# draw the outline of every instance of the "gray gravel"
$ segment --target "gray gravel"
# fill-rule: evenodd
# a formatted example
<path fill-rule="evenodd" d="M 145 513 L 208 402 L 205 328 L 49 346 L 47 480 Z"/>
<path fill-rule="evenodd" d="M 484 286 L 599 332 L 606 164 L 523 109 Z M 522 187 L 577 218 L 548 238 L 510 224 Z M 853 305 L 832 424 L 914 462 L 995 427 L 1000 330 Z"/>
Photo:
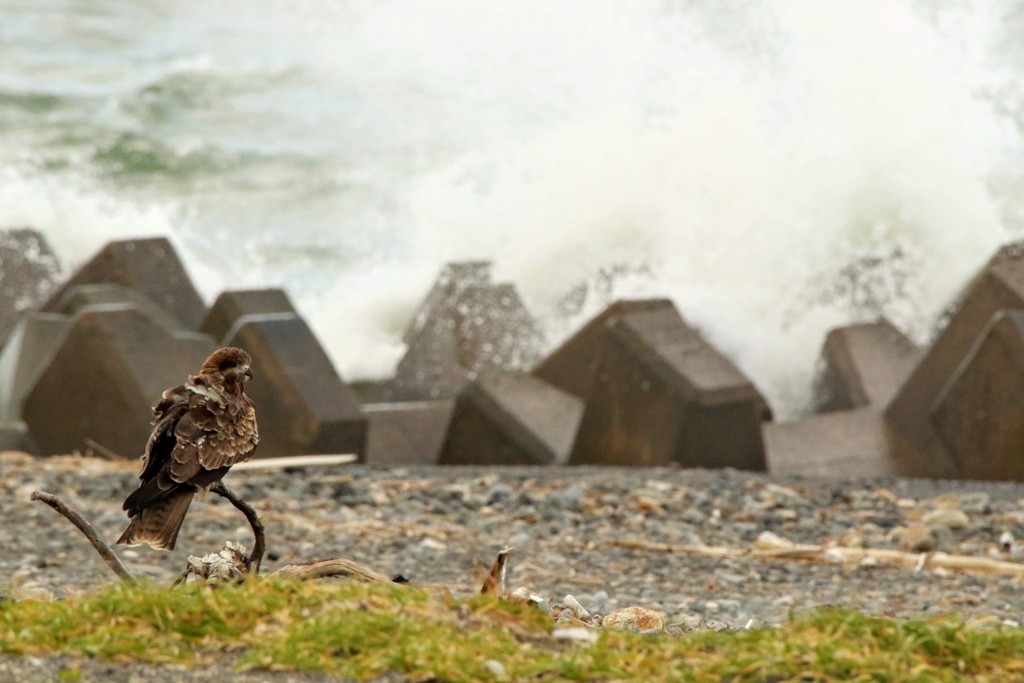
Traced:
<path fill-rule="evenodd" d="M 470 592 L 499 549 L 513 545 L 509 587 L 526 586 L 543 596 L 557 599 L 572 593 L 590 612 L 603 613 L 622 606 L 639 605 L 663 610 L 673 624 L 741 627 L 749 622 L 780 623 L 795 610 L 821 605 L 848 606 L 869 614 L 915 617 L 954 612 L 973 618 L 1019 625 L 1024 619 L 1024 591 L 1017 577 L 726 558 L 622 549 L 613 542 L 634 539 L 672 544 L 748 548 L 765 529 L 797 543 L 838 543 L 910 550 L 931 550 L 1020 561 L 1019 551 L 1007 554 L 997 544 L 1004 531 L 1024 540 L 1024 485 L 896 480 L 817 481 L 768 477 L 731 471 L 586 468 L 418 468 L 386 470 L 349 466 L 336 468 L 233 472 L 226 482 L 259 510 L 266 524 L 269 556 L 264 570 L 301 560 L 343 556 L 388 574 L 403 574 L 414 582 L 446 584 Z M 113 576 L 74 529 L 43 504 L 27 502 L 36 487 L 60 495 L 89 518 L 107 538 L 114 539 L 127 524 L 119 505 L 136 481 L 134 465 L 72 458 L 35 461 L 19 455 L 0 453 L 0 589 L 14 597 L 37 594 L 63 595 L 108 584 Z M 194 504 L 173 554 L 138 548 L 117 550 L 131 571 L 168 583 L 181 572 L 187 557 L 217 550 L 225 539 L 252 543 L 246 521 L 224 501 L 212 496 Z M 0 681 L 10 660 L 0 658 Z M 259 680 L 316 680 L 268 676 Z M 161 680 L 177 680 L 171 670 Z"/>

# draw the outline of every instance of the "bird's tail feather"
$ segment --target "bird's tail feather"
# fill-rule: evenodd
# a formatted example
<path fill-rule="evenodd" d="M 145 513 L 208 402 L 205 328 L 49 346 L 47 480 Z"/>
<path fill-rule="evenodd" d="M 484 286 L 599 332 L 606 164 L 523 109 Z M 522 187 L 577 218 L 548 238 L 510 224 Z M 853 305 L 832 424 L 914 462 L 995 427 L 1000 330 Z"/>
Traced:
<path fill-rule="evenodd" d="M 133 517 L 128 527 L 118 540 L 116 544 L 137 545 L 145 542 L 157 549 L 174 550 L 177 536 L 194 495 L 195 491 L 192 487 L 182 487 L 146 508 Z"/>

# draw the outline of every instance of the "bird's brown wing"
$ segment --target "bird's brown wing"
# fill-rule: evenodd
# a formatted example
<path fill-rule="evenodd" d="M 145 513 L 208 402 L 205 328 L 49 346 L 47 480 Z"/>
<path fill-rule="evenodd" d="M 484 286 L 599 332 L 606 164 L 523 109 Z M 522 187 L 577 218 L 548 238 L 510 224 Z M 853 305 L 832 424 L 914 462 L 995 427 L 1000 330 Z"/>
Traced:
<path fill-rule="evenodd" d="M 154 427 L 141 460 L 140 487 L 127 497 L 123 507 L 131 518 L 153 503 L 166 497 L 180 482 L 173 479 L 168 468 L 178 444 L 176 433 L 179 424 L 189 411 L 190 392 L 185 385 L 164 391 L 163 400 L 153 409 L 156 416 Z"/>
<path fill-rule="evenodd" d="M 143 481 L 151 479 L 156 476 L 165 463 L 175 444 L 174 435 L 174 429 L 175 425 L 188 408 L 188 396 L 190 392 L 182 385 L 165 391 L 160 402 L 154 409 L 154 427 L 141 458 L 140 477 Z"/>
<path fill-rule="evenodd" d="M 141 486 L 125 500 L 124 508 L 131 517 L 155 502 L 163 499 L 180 486 L 187 485 L 203 488 L 219 480 L 230 466 L 251 456 L 257 440 L 255 422 L 250 403 L 248 412 L 229 411 L 221 402 L 205 393 L 198 393 L 184 386 L 165 392 L 164 400 L 155 408 L 157 419 L 142 460 Z"/>
<path fill-rule="evenodd" d="M 245 395 L 241 397 L 226 397 L 225 404 L 215 404 L 209 407 L 205 420 L 206 435 L 199 448 L 198 457 L 202 467 L 209 470 L 225 468 L 249 459 L 252 455 L 259 440 L 256 420 L 252 403 Z"/>

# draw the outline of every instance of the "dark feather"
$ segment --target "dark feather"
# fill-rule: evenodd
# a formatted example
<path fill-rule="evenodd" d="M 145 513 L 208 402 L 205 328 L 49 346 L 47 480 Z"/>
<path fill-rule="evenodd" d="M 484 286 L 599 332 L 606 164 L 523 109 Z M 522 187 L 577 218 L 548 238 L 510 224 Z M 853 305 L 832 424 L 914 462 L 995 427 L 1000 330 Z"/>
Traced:
<path fill-rule="evenodd" d="M 125 545 L 137 545 L 145 542 L 158 549 L 173 550 L 182 523 L 195 493 L 195 487 L 188 486 L 172 490 L 167 497 L 150 504 L 134 517 L 128 527 L 116 543 Z"/>

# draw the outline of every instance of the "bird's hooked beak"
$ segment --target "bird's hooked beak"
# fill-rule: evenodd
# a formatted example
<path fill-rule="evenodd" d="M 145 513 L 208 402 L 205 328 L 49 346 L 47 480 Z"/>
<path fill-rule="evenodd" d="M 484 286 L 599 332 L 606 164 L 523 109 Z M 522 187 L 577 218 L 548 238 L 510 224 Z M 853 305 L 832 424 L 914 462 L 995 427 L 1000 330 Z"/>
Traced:
<path fill-rule="evenodd" d="M 241 374 L 245 377 L 245 381 L 251 380 L 253 378 L 253 374 L 249 366 L 245 366 L 242 370 Z"/>

